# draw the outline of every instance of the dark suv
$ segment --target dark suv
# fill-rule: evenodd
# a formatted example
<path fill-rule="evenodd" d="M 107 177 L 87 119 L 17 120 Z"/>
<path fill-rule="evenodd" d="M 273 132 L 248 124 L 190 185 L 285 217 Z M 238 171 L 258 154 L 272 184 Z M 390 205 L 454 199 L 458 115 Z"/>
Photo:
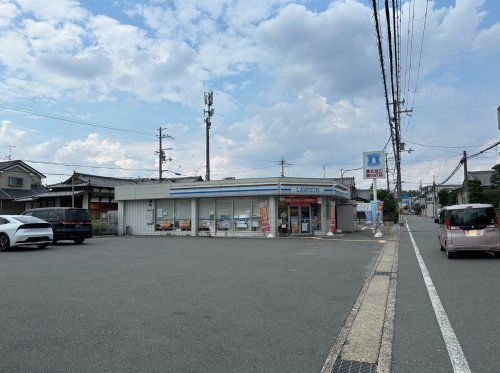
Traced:
<path fill-rule="evenodd" d="M 86 238 L 92 237 L 92 226 L 90 217 L 87 209 L 66 207 L 48 207 L 46 208 L 36 208 L 27 210 L 22 214 L 36 217 L 52 224 L 54 234 L 53 241 L 55 243 L 60 240 L 72 240 L 77 244 L 82 244 Z"/>

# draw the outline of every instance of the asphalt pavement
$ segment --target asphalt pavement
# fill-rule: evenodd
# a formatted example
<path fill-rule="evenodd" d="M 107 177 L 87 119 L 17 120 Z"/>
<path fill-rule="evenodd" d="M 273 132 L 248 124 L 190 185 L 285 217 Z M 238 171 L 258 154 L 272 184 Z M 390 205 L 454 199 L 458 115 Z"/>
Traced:
<path fill-rule="evenodd" d="M 440 249 L 437 237 L 437 228 L 431 219 L 408 216 L 408 224 L 428 270 L 442 304 L 469 366 L 472 372 L 500 373 L 500 355 L 498 351 L 500 344 L 500 261 L 487 253 L 465 253 L 460 255 L 458 259 L 450 260 Z M 400 238 L 395 330 L 393 344 L 393 372 L 453 372 L 450 358 L 425 286 L 422 274 L 406 228 L 402 228 Z"/>
<path fill-rule="evenodd" d="M 382 246 L 365 231 L 347 236 L 350 240 L 286 239 L 241 239 L 142 237 L 97 238 L 86 241 L 84 245 L 58 244 L 45 250 L 25 249 L 0 253 L 0 372 L 68 372 L 72 371 L 155 372 L 319 372 Z"/>

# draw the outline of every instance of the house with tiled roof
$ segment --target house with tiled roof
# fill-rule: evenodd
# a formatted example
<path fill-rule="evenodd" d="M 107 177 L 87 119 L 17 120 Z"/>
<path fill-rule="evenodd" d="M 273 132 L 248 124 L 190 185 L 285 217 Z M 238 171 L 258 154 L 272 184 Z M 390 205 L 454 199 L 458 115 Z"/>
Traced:
<path fill-rule="evenodd" d="M 42 185 L 42 179 L 46 177 L 41 173 L 24 162 L 20 160 L 9 160 L 0 162 L 0 214 L 18 214 L 24 211 L 25 206 L 24 202 L 17 201 L 20 198 L 30 198 L 35 195 L 49 191 Z"/>
<path fill-rule="evenodd" d="M 492 183 L 491 178 L 495 172 L 494 170 L 482 170 L 478 171 L 467 171 L 468 180 L 475 180 L 480 182 L 480 185 L 485 192 L 494 191 Z M 459 203 L 465 203 L 464 186 L 463 188 L 463 184 L 458 190 L 457 198 Z M 496 193 L 499 193 L 497 189 Z"/>
<path fill-rule="evenodd" d="M 158 183 L 158 181 L 144 178 L 122 178 L 94 175 L 75 172 L 71 177 L 59 183 L 47 186 L 47 192 L 18 199 L 18 201 L 26 202 L 26 208 L 40 207 L 42 205 L 69 207 L 71 206 L 88 209 L 89 213 L 93 219 L 100 219 L 103 214 L 109 211 L 117 211 L 118 207 L 117 203 L 114 198 L 116 186 L 141 183 L 148 183 L 153 182 Z M 166 179 L 162 182 L 201 181 L 201 177 L 192 177 L 188 178 L 182 178 Z"/>

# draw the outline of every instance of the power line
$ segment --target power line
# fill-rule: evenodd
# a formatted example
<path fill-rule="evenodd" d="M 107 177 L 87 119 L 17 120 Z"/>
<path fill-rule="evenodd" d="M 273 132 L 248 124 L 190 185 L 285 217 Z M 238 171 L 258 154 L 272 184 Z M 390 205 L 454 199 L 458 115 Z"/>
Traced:
<path fill-rule="evenodd" d="M 497 141 L 497 142 L 483 150 L 480 151 L 474 154 L 467 157 L 467 159 L 469 159 L 477 156 L 493 148 L 494 147 L 498 146 L 500 143 L 500 141 Z"/>
<path fill-rule="evenodd" d="M 412 103 L 412 107 L 413 107 L 415 99 L 417 88 L 418 90 L 418 84 L 420 72 L 421 63 L 422 57 L 424 40 L 425 38 L 426 22 L 428 11 L 428 6 L 429 0 L 427 0 L 426 3 L 425 13 L 424 18 L 423 28 L 421 41 L 419 59 L 417 70 L 416 80 L 415 85 Z"/>
<path fill-rule="evenodd" d="M 406 142 L 417 145 L 425 147 L 436 148 L 455 149 L 460 149 L 469 148 L 480 147 L 484 146 L 484 144 L 478 145 L 464 145 L 452 146 L 438 145 L 424 144 L 412 141 L 406 140 L 405 139 Z"/>
<path fill-rule="evenodd" d="M 393 150 L 395 151 L 393 128 L 391 121 L 391 118 L 389 106 L 388 92 L 387 83 L 383 53 L 382 47 L 381 34 L 378 16 L 378 12 L 377 7 L 376 0 L 372 0 L 373 13 L 375 22 L 375 27 L 380 66 L 381 68 L 383 84 L 387 115 L 389 126 L 390 131 L 390 135 L 389 139 L 392 139 Z M 386 143 L 384 150 L 387 145 Z"/>
<path fill-rule="evenodd" d="M 473 105 L 453 106 L 417 106 L 413 108 L 415 109 L 454 109 L 473 108 L 480 108 L 485 107 L 496 106 L 499 104 L 483 104 L 479 105 Z"/>
<path fill-rule="evenodd" d="M 153 136 L 152 133 L 145 132 L 125 129 L 92 122 L 84 121 L 68 118 L 66 118 L 54 115 L 43 113 L 38 112 L 31 110 L 16 107 L 0 103 L 0 107 L 11 110 L 25 113 L 38 116 L 72 123 L 87 126 L 105 129 L 129 133 Z"/>
<path fill-rule="evenodd" d="M 68 163 L 64 163 L 45 161 L 41 161 L 29 160 L 25 159 L 24 162 L 26 162 L 38 164 L 55 165 L 69 167 L 80 167 L 96 169 L 122 170 L 127 171 L 140 171 L 155 172 L 158 170 L 152 169 L 127 168 L 118 167 L 104 166 L 98 166 L 89 164 L 75 163 L 77 164 Z"/>

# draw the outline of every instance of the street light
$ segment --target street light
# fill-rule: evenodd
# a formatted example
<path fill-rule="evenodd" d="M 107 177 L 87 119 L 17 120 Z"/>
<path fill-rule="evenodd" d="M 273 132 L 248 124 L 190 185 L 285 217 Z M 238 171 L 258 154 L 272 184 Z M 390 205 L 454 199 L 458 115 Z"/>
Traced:
<path fill-rule="evenodd" d="M 363 169 L 363 166 L 360 167 L 351 169 L 347 169 L 345 170 L 341 169 L 341 182 L 343 185 L 343 176 L 345 172 L 358 170 Z"/>

